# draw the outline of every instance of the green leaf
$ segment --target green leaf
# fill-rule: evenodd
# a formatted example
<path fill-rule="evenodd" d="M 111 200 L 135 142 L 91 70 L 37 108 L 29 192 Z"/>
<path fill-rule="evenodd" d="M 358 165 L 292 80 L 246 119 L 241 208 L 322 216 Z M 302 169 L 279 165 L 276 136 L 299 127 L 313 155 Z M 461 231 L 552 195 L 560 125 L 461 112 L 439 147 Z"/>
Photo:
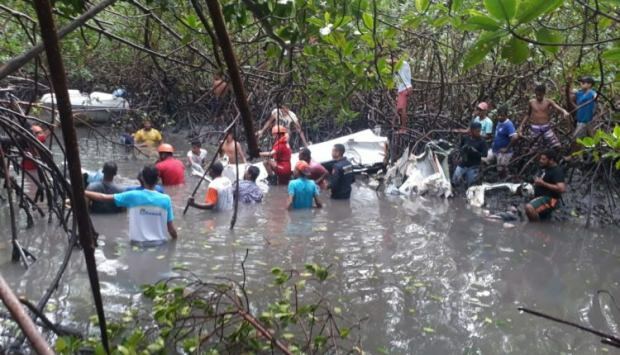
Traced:
<path fill-rule="evenodd" d="M 620 126 L 616 125 L 613 130 L 613 135 L 616 139 L 620 139 Z"/>
<path fill-rule="evenodd" d="M 477 42 L 468 50 L 463 59 L 463 66 L 464 70 L 468 70 L 481 62 L 499 40 L 501 34 L 494 32 L 484 32 L 479 38 Z"/>
<path fill-rule="evenodd" d="M 527 43 L 514 37 L 503 47 L 501 56 L 514 64 L 519 64 L 523 62 L 528 58 L 529 54 L 529 49 Z"/>
<path fill-rule="evenodd" d="M 430 4 L 430 0 L 415 0 L 415 5 L 418 12 L 423 13 L 427 10 Z"/>
<path fill-rule="evenodd" d="M 423 332 L 428 333 L 435 333 L 435 330 L 433 328 L 429 327 L 425 327 L 421 330 L 423 330 Z"/>
<path fill-rule="evenodd" d="M 528 23 L 544 14 L 549 10 L 554 8 L 554 6 L 557 1 L 555 0 L 550 1 L 532 0 L 522 0 L 519 4 L 516 16 L 518 23 Z"/>
<path fill-rule="evenodd" d="M 508 22 L 510 20 L 515 17 L 516 11 L 516 0 L 484 0 L 484 5 L 488 12 L 494 17 L 500 20 Z"/>
<path fill-rule="evenodd" d="M 55 346 L 55 350 L 57 353 L 61 353 L 67 350 L 67 344 L 66 340 L 62 337 L 59 337 L 56 341 Z"/>
<path fill-rule="evenodd" d="M 463 0 L 452 0 L 451 9 L 451 11 L 456 12 L 460 10 L 462 6 L 463 2 Z"/>
<path fill-rule="evenodd" d="M 369 29 L 372 30 L 373 28 L 373 18 L 371 14 L 367 13 L 363 13 L 362 17 L 364 25 Z"/>
<path fill-rule="evenodd" d="M 594 139 L 591 137 L 584 137 L 577 139 L 578 143 L 587 148 L 593 148 L 595 145 Z"/>
<path fill-rule="evenodd" d="M 613 48 L 607 50 L 602 54 L 602 58 L 609 62 L 614 63 L 620 63 L 620 48 Z"/>
<path fill-rule="evenodd" d="M 483 30 L 494 31 L 500 28 L 500 26 L 498 22 L 492 18 L 488 16 L 484 15 L 477 15 L 469 18 L 466 23 L 473 26 L 473 28 Z"/>
<path fill-rule="evenodd" d="M 536 32 L 536 41 L 543 43 L 561 43 L 562 40 L 557 32 L 544 28 L 542 28 Z M 542 49 L 550 53 L 554 54 L 558 52 L 558 46 L 549 46 L 541 45 Z"/>

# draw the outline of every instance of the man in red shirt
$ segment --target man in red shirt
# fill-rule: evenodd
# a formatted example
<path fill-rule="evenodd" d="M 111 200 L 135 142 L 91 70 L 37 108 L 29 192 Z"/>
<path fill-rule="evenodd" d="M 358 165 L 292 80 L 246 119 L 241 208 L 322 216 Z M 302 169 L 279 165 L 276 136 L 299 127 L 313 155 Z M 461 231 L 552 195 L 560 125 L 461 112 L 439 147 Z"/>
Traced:
<path fill-rule="evenodd" d="M 323 165 L 311 159 L 311 151 L 307 148 L 303 148 L 299 154 L 299 160 L 303 160 L 309 164 L 310 172 L 310 179 L 314 180 L 317 185 L 322 189 L 327 189 L 327 177 L 329 176 L 329 172 L 327 170 Z"/>
<path fill-rule="evenodd" d="M 158 147 L 158 151 L 160 159 L 155 165 L 159 173 L 163 185 L 167 186 L 183 184 L 185 181 L 185 166 L 181 161 L 173 157 L 174 148 L 171 144 L 163 143 Z"/>
<path fill-rule="evenodd" d="M 276 125 L 272 129 L 272 134 L 275 142 L 271 152 L 262 152 L 259 154 L 263 157 L 272 158 L 274 159 L 266 160 L 264 164 L 267 171 L 270 176 L 275 175 L 277 178 L 277 184 L 282 185 L 288 185 L 291 175 L 291 156 L 292 152 L 288 142 L 288 137 L 287 130 L 284 126 Z"/>
<path fill-rule="evenodd" d="M 31 159 L 25 156 L 22 161 L 22 168 L 24 172 L 26 177 L 31 181 L 36 189 L 35 198 L 36 202 L 39 198 L 43 202 L 43 194 L 41 190 L 40 191 L 39 172 L 36 163 Z M 46 141 L 48 133 L 39 125 L 33 124 L 31 127 L 31 131 L 32 133 L 40 143 L 44 144 Z M 36 158 L 36 150 L 28 149 L 25 151 Z"/>

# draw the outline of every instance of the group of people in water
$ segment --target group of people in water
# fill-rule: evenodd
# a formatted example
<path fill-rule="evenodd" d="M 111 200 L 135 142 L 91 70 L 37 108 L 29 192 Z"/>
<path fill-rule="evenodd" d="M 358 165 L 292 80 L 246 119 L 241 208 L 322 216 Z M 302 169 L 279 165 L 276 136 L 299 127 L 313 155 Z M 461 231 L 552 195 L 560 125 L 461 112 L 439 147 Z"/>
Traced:
<path fill-rule="evenodd" d="M 302 141 L 306 143 L 299 122 L 290 109 L 278 112 L 274 110 L 275 120 L 270 120 L 256 135 L 261 136 L 263 131 L 270 128 L 274 143 L 270 151 L 262 152 L 263 164 L 245 164 L 243 179 L 239 179 L 238 184 L 224 174 L 225 170 L 224 164 L 247 163 L 241 147 L 232 134 L 227 134 L 220 146 L 219 159 L 210 164 L 207 172 L 210 179 L 204 199 L 199 201 L 193 197 L 188 198 L 188 205 L 200 209 L 223 211 L 232 209 L 236 198 L 240 203 L 262 203 L 265 191 L 256 183 L 262 168 L 267 172 L 269 183 L 288 186 L 287 208 L 294 209 L 321 208 L 320 191 L 330 189 L 332 199 L 350 199 L 354 179 L 353 165 L 345 156 L 345 146 L 341 144 L 333 145 L 330 171 L 320 163 L 312 160 L 311 150 L 306 147 L 300 151 L 298 160 L 293 167 L 291 163 L 292 151 L 289 142 L 289 130 L 279 115 L 291 118 L 288 125 L 294 124 L 300 134 Z M 118 168 L 114 162 L 105 163 L 99 177 L 85 177 L 88 183 L 85 194 L 92 213 L 117 213 L 128 209 L 130 241 L 142 244 L 156 244 L 166 241 L 169 235 L 173 240 L 177 237 L 171 200 L 159 184 L 159 180 L 164 187 L 185 184 L 186 168 L 200 171 L 208 165 L 207 152 L 198 140 L 192 141 L 184 162 L 174 156 L 174 146 L 164 142 L 161 133 L 154 128 L 149 121 L 145 121 L 142 128 L 132 135 L 131 144 L 150 146 L 157 149 L 158 159 L 155 164 L 145 166 L 138 176 L 139 186 L 121 188 L 113 183 Z M 129 141 L 128 136 L 121 139 Z"/>

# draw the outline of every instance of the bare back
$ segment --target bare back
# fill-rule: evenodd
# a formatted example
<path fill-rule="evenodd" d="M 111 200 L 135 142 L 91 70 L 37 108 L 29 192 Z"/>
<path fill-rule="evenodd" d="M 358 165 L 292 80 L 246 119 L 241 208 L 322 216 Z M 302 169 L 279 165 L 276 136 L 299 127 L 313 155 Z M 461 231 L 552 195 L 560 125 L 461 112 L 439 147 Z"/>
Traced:
<path fill-rule="evenodd" d="M 235 164 L 237 161 L 235 154 L 235 145 L 239 143 L 237 143 L 233 140 L 234 141 L 225 141 L 222 146 L 221 151 L 221 155 L 226 155 L 230 164 Z M 239 157 L 242 157 L 242 152 L 240 151 L 240 147 L 238 147 L 238 153 Z"/>
<path fill-rule="evenodd" d="M 228 85 L 224 80 L 220 79 L 215 79 L 213 82 L 212 91 L 215 97 L 220 97 L 224 96 L 228 88 Z"/>
<path fill-rule="evenodd" d="M 549 123 L 551 118 L 550 114 L 550 110 L 552 107 L 551 101 L 545 98 L 541 102 L 536 99 L 531 99 L 529 103 L 530 119 L 530 124 L 537 125 L 544 125 Z"/>

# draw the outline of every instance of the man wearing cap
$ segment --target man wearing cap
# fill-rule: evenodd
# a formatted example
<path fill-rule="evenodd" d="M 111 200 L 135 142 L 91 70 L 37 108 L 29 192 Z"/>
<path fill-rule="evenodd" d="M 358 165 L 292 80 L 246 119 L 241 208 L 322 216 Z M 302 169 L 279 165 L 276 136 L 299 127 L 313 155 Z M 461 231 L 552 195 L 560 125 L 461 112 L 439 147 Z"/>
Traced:
<path fill-rule="evenodd" d="M 260 156 L 267 158 L 273 158 L 264 162 L 264 165 L 267 171 L 270 176 L 275 176 L 279 185 L 285 185 L 289 182 L 291 174 L 291 158 L 292 152 L 288 142 L 288 137 L 287 130 L 284 126 L 276 125 L 272 127 L 272 134 L 275 142 L 271 152 L 261 152 Z"/>
<path fill-rule="evenodd" d="M 117 165 L 113 162 L 106 162 L 103 166 L 102 173 L 103 171 L 103 180 L 91 183 L 87 186 L 86 190 L 106 194 L 114 194 L 123 192 L 122 188 L 114 184 L 113 180 L 117 173 Z M 100 201 L 92 200 L 90 206 L 90 211 L 93 213 L 99 213 L 103 214 L 118 213 L 124 211 L 124 208 L 116 206 L 113 201 Z"/>
<path fill-rule="evenodd" d="M 576 122 L 577 120 L 576 128 L 573 134 L 573 138 L 583 137 L 587 132 L 587 126 L 593 119 L 596 108 L 597 93 L 592 88 L 595 82 L 593 78 L 589 76 L 585 76 L 579 79 L 580 85 L 580 90 L 576 91 L 571 97 L 573 105 L 577 107 L 576 114 Z"/>
<path fill-rule="evenodd" d="M 153 128 L 151 122 L 148 120 L 144 120 L 143 124 L 143 128 L 137 131 L 134 135 L 134 139 L 136 144 L 144 146 L 154 147 L 158 145 L 163 139 L 161 133 L 157 129 Z"/>
<path fill-rule="evenodd" d="M 205 199 L 205 203 L 201 203 L 195 202 L 194 198 L 191 196 L 188 200 L 188 204 L 199 209 L 219 211 L 229 210 L 233 208 L 234 195 L 231 181 L 226 177 L 222 175 L 224 168 L 221 162 L 214 162 L 209 171 L 209 176 L 213 179 L 209 185 Z"/>
<path fill-rule="evenodd" d="M 519 135 L 523 135 L 524 127 L 529 123 L 534 143 L 537 144 L 542 140 L 547 148 L 558 148 L 561 144 L 559 140 L 553 131 L 551 123 L 551 110 L 555 110 L 561 113 L 565 118 L 569 117 L 569 113 L 552 100 L 545 97 L 546 91 L 545 85 L 541 84 L 536 86 L 535 91 L 535 98 L 530 100 L 528 104 L 528 113 L 521 123 L 519 129 Z"/>
<path fill-rule="evenodd" d="M 488 148 L 481 136 L 481 124 L 475 122 L 470 124 L 470 132 L 468 136 L 463 137 L 460 147 L 461 160 L 454 172 L 452 183 L 456 186 L 460 186 L 464 179 L 467 187 L 468 187 L 474 184 L 478 178 L 479 171 L 482 158 L 487 156 Z"/>
<path fill-rule="evenodd" d="M 185 166 L 181 161 L 173 157 L 174 149 L 172 145 L 164 143 L 158 147 L 159 159 L 155 166 L 159 172 L 160 177 L 164 186 L 177 185 L 185 183 Z"/>
<path fill-rule="evenodd" d="M 300 159 L 295 166 L 294 173 L 295 179 L 290 181 L 288 185 L 288 192 L 289 196 L 287 205 L 288 209 L 299 209 L 312 208 L 313 200 L 315 203 L 317 208 L 321 208 L 322 204 L 319 198 L 319 190 L 314 181 L 309 178 L 311 173 L 310 167 L 308 163 Z"/>
<path fill-rule="evenodd" d="M 482 138 L 487 139 L 491 138 L 493 133 L 493 121 L 487 116 L 489 109 L 488 103 L 484 102 L 480 102 L 477 107 L 477 115 L 473 118 L 472 122 L 476 123 L 476 122 L 481 124 L 481 134 Z"/>

